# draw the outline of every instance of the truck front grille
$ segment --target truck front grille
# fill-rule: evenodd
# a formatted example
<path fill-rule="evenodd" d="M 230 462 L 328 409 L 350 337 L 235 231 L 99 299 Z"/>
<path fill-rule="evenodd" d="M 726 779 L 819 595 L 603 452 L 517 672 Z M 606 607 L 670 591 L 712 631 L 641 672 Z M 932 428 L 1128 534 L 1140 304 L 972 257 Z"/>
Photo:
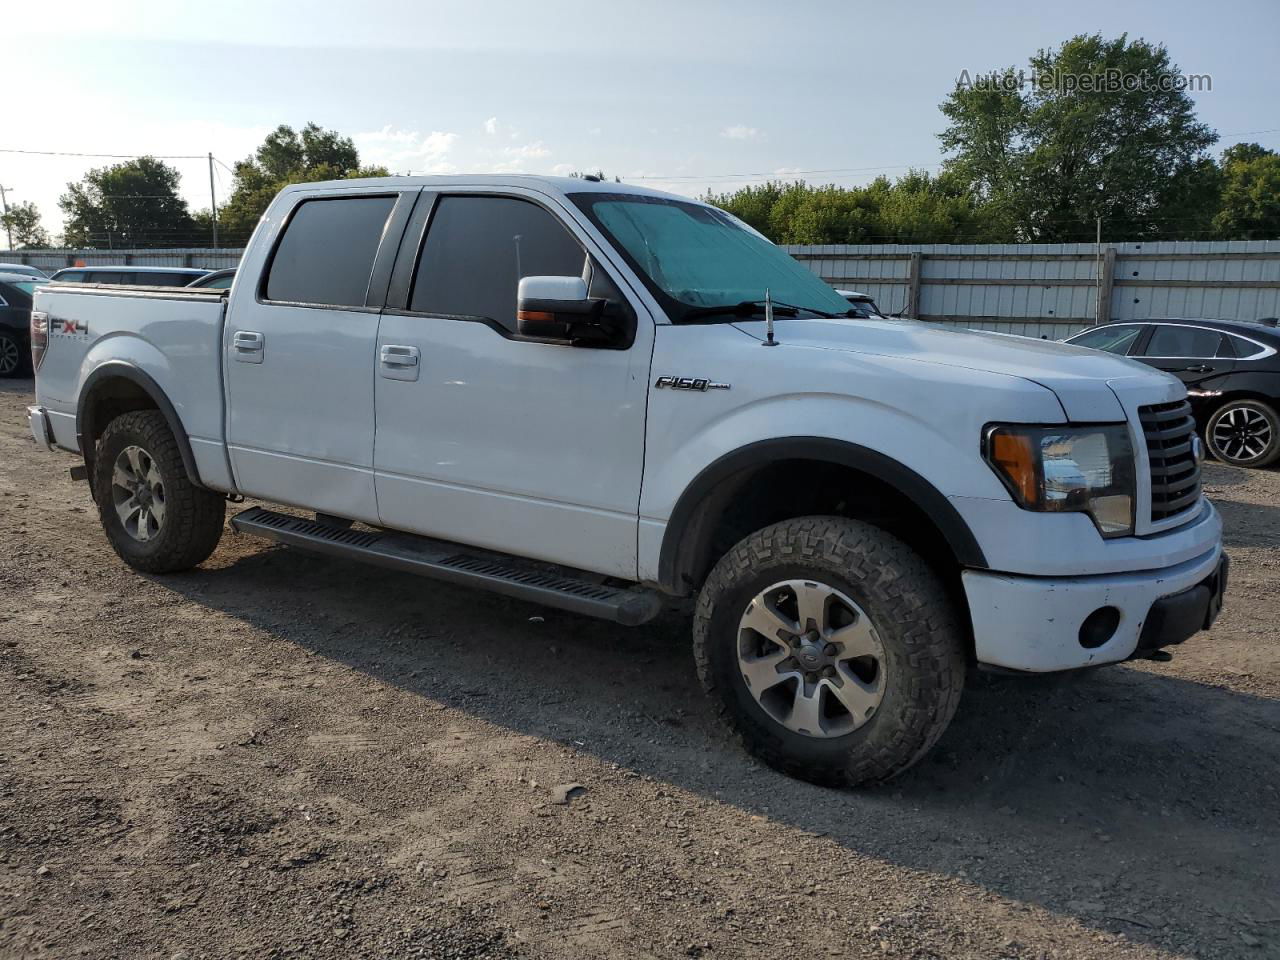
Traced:
<path fill-rule="evenodd" d="M 1151 522 L 1160 522 L 1195 506 L 1200 496 L 1200 466 L 1195 453 L 1195 423 L 1189 402 L 1185 400 L 1139 407 L 1139 414 L 1146 442 L 1151 475 Z"/>

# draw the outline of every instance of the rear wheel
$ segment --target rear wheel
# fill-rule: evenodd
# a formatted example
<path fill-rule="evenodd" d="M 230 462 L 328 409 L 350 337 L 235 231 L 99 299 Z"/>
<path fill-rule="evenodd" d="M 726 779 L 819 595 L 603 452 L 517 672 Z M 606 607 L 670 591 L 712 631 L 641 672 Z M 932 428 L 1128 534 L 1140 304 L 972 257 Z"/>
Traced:
<path fill-rule="evenodd" d="M 773 525 L 740 542 L 717 564 L 700 595 L 694 623 L 695 652 L 700 678 L 749 750 L 783 772 L 822 784 L 845 785 L 888 779 L 912 765 L 936 742 L 954 714 L 963 686 L 965 672 L 960 629 L 942 583 L 917 554 L 896 538 L 864 522 L 834 517 L 808 517 Z"/>
<path fill-rule="evenodd" d="M 8 378 L 20 376 L 26 372 L 29 364 L 29 354 L 24 349 L 18 338 L 11 332 L 0 330 L 0 378 Z"/>
<path fill-rule="evenodd" d="M 120 557 L 137 570 L 152 573 L 166 573 L 189 569 L 207 559 L 221 538 L 225 514 L 225 498 L 195 485 L 186 474 L 179 447 L 162 413 L 153 409 L 122 414 L 109 423 L 97 445 L 93 489 L 103 527 L 111 544 Z"/>
<path fill-rule="evenodd" d="M 1206 443 L 1215 458 L 1227 464 L 1244 467 L 1261 467 L 1273 463 L 1280 455 L 1280 418 L 1271 406 L 1258 400 L 1241 399 L 1229 401 L 1212 415 L 1206 428 Z"/>

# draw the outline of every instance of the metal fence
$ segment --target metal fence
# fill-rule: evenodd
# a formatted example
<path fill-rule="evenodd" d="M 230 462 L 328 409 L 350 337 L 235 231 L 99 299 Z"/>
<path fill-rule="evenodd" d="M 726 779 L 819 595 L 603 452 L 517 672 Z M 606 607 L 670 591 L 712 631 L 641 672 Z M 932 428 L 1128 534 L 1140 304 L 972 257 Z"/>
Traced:
<path fill-rule="evenodd" d="M 784 248 L 830 284 L 871 294 L 883 310 L 951 325 L 1057 339 L 1100 321 L 1178 317 L 1252 320 L 1280 316 L 1280 240 L 1204 242 L 1136 242 L 1109 244 L 914 245 L 789 246 Z"/>
<path fill-rule="evenodd" d="M 193 267 L 215 269 L 237 266 L 243 251 L 239 248 L 220 249 L 200 248 L 170 248 L 166 249 L 76 250 L 72 249 L 0 251 L 0 263 L 21 263 L 37 267 L 47 272 L 70 266 L 119 265 Z"/>
<path fill-rule="evenodd" d="M 784 248 L 827 282 L 873 295 L 882 309 L 944 324 L 1058 339 L 1099 321 L 1161 317 L 1253 319 L 1280 316 L 1280 240 L 1207 242 L 1135 242 L 1110 244 L 906 245 L 789 246 Z M 134 250 L 27 250 L 0 252 L 0 262 L 21 262 L 49 270 L 73 265 L 120 264 L 217 268 L 237 265 L 241 249 L 182 248 Z"/>

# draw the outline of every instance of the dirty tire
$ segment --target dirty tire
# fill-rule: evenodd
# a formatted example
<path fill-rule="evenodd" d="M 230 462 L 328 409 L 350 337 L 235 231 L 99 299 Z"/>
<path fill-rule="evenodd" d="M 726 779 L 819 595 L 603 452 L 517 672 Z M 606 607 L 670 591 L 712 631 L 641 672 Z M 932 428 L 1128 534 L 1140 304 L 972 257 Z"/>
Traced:
<path fill-rule="evenodd" d="M 98 443 L 95 456 L 93 489 L 101 522 L 113 549 L 128 564 L 139 571 L 158 574 L 182 571 L 198 565 L 212 554 L 222 536 L 225 514 L 225 500 L 222 495 L 196 486 L 188 477 L 178 445 L 163 415 L 157 409 L 125 413 L 108 424 Z M 114 465 L 120 453 L 130 446 L 139 447 L 149 455 L 160 475 L 163 484 L 165 507 L 164 521 L 155 537 L 145 542 L 135 539 L 126 529 L 113 503 L 111 488 Z"/>
<path fill-rule="evenodd" d="M 952 719 L 964 687 L 965 671 L 961 628 L 941 580 L 913 550 L 892 535 L 861 521 L 835 517 L 807 517 L 779 523 L 756 532 L 733 547 L 713 569 L 699 596 L 694 619 L 694 653 L 700 680 L 720 710 L 721 716 L 740 736 L 749 751 L 782 773 L 824 785 L 846 786 L 887 780 L 910 767 L 934 745 Z M 884 697 L 877 711 L 859 727 L 841 736 L 815 738 L 791 731 L 767 713 L 750 692 L 738 666 L 738 623 L 751 599 L 779 580 L 815 580 L 840 590 L 862 607 L 873 623 L 884 649 Z"/>

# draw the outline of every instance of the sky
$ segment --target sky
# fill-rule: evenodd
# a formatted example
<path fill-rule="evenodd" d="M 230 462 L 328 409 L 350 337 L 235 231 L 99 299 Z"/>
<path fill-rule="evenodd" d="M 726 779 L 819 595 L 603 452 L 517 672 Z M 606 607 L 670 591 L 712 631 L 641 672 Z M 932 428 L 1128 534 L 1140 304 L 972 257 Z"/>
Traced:
<path fill-rule="evenodd" d="M 625 4 L 514 0 L 457 3 L 309 0 L 305 4 L 223 0 L 215 4 L 143 0 L 61 0 L 54 13 L 8 24 L 4 70 L 9 108 L 0 138 L 0 177 L 11 202 L 34 201 L 53 233 L 62 225 L 57 197 L 90 168 L 119 160 L 6 152 L 15 150 L 196 157 L 168 160 L 182 173 L 182 191 L 194 211 L 211 203 L 207 153 L 216 156 L 214 189 L 220 199 L 232 189 L 231 168 L 281 122 L 298 128 L 310 120 L 353 137 L 364 161 L 400 173 L 604 171 L 628 181 L 693 196 L 777 178 L 852 185 L 941 164 L 937 135 L 945 124 L 938 107 L 962 74 L 1024 65 L 1034 52 L 1085 32 L 1163 42 L 1185 73 L 1210 73 L 1213 90 L 1193 94 L 1200 118 L 1224 135 L 1218 148 L 1247 140 L 1280 150 L 1280 59 L 1273 53 L 1280 22 L 1278 0 L 1107 2 L 966 6 L 941 0 L 902 2 L 655 0 Z"/>

